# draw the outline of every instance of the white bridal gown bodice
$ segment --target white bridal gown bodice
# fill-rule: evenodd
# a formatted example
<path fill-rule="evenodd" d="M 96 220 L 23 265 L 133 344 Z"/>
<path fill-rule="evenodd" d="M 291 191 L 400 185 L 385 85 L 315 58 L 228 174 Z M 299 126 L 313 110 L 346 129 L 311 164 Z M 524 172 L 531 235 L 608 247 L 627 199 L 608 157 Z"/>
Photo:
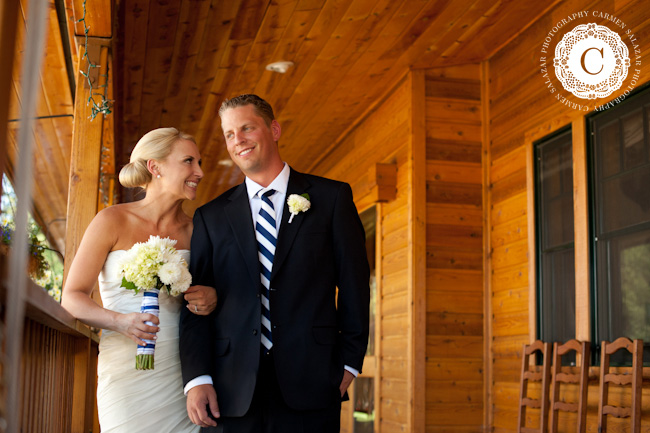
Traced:
<path fill-rule="evenodd" d="M 191 424 L 186 411 L 186 399 L 183 393 L 179 353 L 179 316 L 182 305 L 182 297 L 173 298 L 163 291 L 159 294 L 160 313 L 160 329 L 157 335 L 154 370 L 135 370 L 136 343 L 130 339 L 115 331 L 103 330 L 99 346 L 97 395 L 99 418 L 102 433 L 133 432 L 171 433 L 188 432 L 199 432 L 199 427 Z M 139 312 L 142 298 L 142 291 L 138 295 L 120 286 L 122 280 L 117 269 L 120 255 L 127 252 L 123 250 L 110 252 L 99 276 L 99 288 L 104 307 L 120 313 Z M 189 264 L 189 250 L 178 250 Z"/>

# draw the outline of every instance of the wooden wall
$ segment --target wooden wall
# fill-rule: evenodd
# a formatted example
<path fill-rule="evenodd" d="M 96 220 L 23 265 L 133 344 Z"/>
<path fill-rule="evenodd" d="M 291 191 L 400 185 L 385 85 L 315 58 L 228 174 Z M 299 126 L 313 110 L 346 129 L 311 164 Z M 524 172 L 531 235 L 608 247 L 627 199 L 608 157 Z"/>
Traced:
<path fill-rule="evenodd" d="M 521 35 L 505 46 L 489 60 L 488 104 L 489 108 L 488 182 L 489 262 L 490 276 L 486 290 L 493 319 L 488 322 L 491 373 L 487 396 L 488 420 L 496 432 L 516 432 L 520 366 L 522 345 L 535 338 L 534 252 L 532 166 L 532 142 L 573 122 L 574 155 L 578 155 L 573 167 L 585 167 L 584 113 L 569 108 L 557 101 L 545 86 L 539 66 L 541 44 L 554 24 L 574 12 L 583 10 L 608 12 L 623 21 L 638 38 L 645 53 L 650 42 L 650 19 L 643 1 L 602 1 L 574 0 L 559 3 L 538 19 Z M 586 236 L 586 222 L 576 227 L 576 284 L 578 317 L 576 325 L 579 338 L 589 338 L 588 250 L 579 246 Z M 597 431 L 598 383 L 592 380 L 589 393 L 588 431 Z M 650 388 L 646 384 L 643 396 L 643 431 L 650 429 Z M 644 58 L 641 70 L 642 83 L 650 78 L 650 62 Z M 584 205 L 577 199 L 576 217 L 587 214 Z M 611 22 L 593 19 L 598 24 L 612 26 Z M 584 175 L 578 187 L 586 192 Z M 556 88 L 562 88 L 553 75 L 553 83 Z M 592 367 L 591 376 L 596 377 L 599 371 Z M 623 431 L 612 424 L 609 431 Z M 612 99 L 623 92 L 612 94 Z"/>
<path fill-rule="evenodd" d="M 370 107 L 368 112 L 351 131 L 344 132 L 332 154 L 326 156 L 315 170 L 316 174 L 348 182 L 352 185 L 354 196 L 360 211 L 372 204 L 369 198 L 372 183 L 367 177 L 376 163 L 397 164 L 397 192 L 395 200 L 377 205 L 379 249 L 381 256 L 380 272 L 377 276 L 377 300 L 376 313 L 379 318 L 376 329 L 382 339 L 376 347 L 377 371 L 375 382 L 380 398 L 375 400 L 375 424 L 380 426 L 378 431 L 393 432 L 409 432 L 409 366 L 412 362 L 408 349 L 411 330 L 408 324 L 409 308 L 408 289 L 408 204 L 409 180 L 407 155 L 410 136 L 410 88 L 408 77 L 392 91 L 375 107 Z M 352 409 L 349 402 L 343 405 L 342 419 L 348 418 Z M 351 432 L 343 422 L 341 432 Z"/>
<path fill-rule="evenodd" d="M 484 418 L 483 258 L 482 131 L 479 65 L 465 67 L 411 72 L 402 83 L 374 107 L 349 131 L 344 132 L 331 154 L 324 157 L 315 173 L 351 183 L 360 212 L 372 204 L 372 181 L 369 177 L 376 163 L 396 164 L 397 169 L 397 194 L 394 200 L 377 205 L 379 242 L 377 329 L 381 339 L 377 342 L 376 373 L 376 432 L 460 432 L 481 431 Z M 342 420 L 349 419 L 352 408 L 347 403 L 343 408 Z M 351 432 L 350 424 L 343 421 L 342 432 Z"/>
<path fill-rule="evenodd" d="M 426 286 L 426 432 L 479 432 L 483 422 L 483 357 L 484 349 L 483 326 L 483 245 L 481 102 L 479 64 L 453 68 L 428 70 L 426 74 Z"/>

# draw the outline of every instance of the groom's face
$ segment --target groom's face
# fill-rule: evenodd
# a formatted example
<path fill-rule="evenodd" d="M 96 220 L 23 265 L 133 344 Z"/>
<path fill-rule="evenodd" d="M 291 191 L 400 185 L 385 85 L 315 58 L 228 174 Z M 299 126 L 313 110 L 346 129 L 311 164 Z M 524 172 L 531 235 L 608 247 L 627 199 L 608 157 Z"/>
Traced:
<path fill-rule="evenodd" d="M 221 122 L 228 151 L 234 163 L 248 176 L 262 173 L 281 160 L 277 143 L 281 130 L 278 122 L 273 120 L 269 126 L 262 117 L 258 115 L 253 104 L 228 109 L 221 114 Z"/>

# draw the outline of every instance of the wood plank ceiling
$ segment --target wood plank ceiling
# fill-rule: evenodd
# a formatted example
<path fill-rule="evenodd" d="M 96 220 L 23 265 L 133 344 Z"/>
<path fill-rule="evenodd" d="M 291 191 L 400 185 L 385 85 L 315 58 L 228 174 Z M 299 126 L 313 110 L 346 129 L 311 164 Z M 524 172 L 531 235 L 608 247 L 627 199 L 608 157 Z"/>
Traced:
<path fill-rule="evenodd" d="M 257 93 L 271 103 L 283 130 L 280 146 L 283 159 L 298 170 L 311 171 L 345 131 L 413 67 L 432 67 L 479 62 L 489 57 L 550 6 L 548 2 L 519 2 L 484 0 L 211 0 L 122 0 L 119 5 L 121 64 L 117 73 L 123 80 L 116 102 L 123 110 L 117 121 L 117 140 L 123 144 L 124 160 L 140 136 L 155 127 L 174 126 L 195 136 L 199 144 L 206 171 L 195 205 L 204 203 L 241 180 L 239 169 L 229 166 L 217 111 L 223 99 L 243 93 Z M 296 64 L 284 74 L 265 70 L 265 65 L 282 60 Z"/>
<path fill-rule="evenodd" d="M 556 3 L 496 0 L 116 0 L 112 4 L 114 20 L 112 45 L 115 104 L 115 135 L 118 171 L 141 135 L 160 126 L 174 126 L 197 137 L 206 174 L 190 210 L 211 199 L 243 179 L 239 170 L 231 164 L 223 142 L 217 110 L 224 98 L 243 93 L 257 93 L 270 102 L 283 129 L 280 145 L 282 158 L 298 170 L 312 172 L 349 128 L 405 76 L 409 68 L 429 68 L 480 62 L 489 58 Z M 35 193 L 35 199 L 43 220 L 50 222 L 64 218 L 72 118 L 40 120 L 35 131 L 41 159 L 35 174 L 44 191 Z M 65 68 L 58 21 L 52 15 L 46 71 L 42 74 L 43 102 L 40 114 L 72 114 L 72 99 Z M 295 63 L 285 74 L 265 70 L 266 64 L 281 60 Z M 51 0 L 52 4 L 65 1 L 68 30 L 73 28 L 71 8 L 82 0 Z M 20 87 L 16 75 L 13 118 L 20 100 Z M 64 233 L 52 227 L 55 239 Z M 71 57 L 77 56 L 73 42 Z"/>

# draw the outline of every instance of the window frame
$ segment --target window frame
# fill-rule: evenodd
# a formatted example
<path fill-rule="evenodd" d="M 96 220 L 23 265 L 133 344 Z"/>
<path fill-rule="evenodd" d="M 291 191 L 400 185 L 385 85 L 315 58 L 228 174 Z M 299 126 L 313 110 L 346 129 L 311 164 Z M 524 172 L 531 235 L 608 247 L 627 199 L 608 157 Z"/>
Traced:
<path fill-rule="evenodd" d="M 599 292 L 598 285 L 599 273 L 597 244 L 600 234 L 597 225 L 599 221 L 603 219 L 603 210 L 599 206 L 596 188 L 601 168 L 596 160 L 597 145 L 598 145 L 596 132 L 599 121 L 604 125 L 615 121 L 619 122 L 625 117 L 646 106 L 650 106 L 650 82 L 627 97 L 624 101 L 605 111 L 591 113 L 585 117 L 585 126 L 587 134 L 586 147 L 587 147 L 586 158 L 583 162 L 586 168 L 588 176 L 589 235 L 590 288 L 590 340 L 592 344 L 592 352 L 596 366 L 600 363 L 600 351 L 603 340 L 610 337 L 602 335 L 599 329 Z M 639 233 L 638 229 L 628 227 L 611 230 L 601 239 L 610 242 L 628 234 Z M 643 115 L 644 140 L 650 140 L 650 116 Z M 644 342 L 644 350 L 647 354 L 650 342 Z M 611 337 L 611 341 L 618 337 Z M 643 225 L 649 226 L 650 222 Z M 624 164 L 621 160 L 618 164 Z"/>
<path fill-rule="evenodd" d="M 537 294 L 539 289 L 538 266 L 536 196 L 535 149 L 536 143 L 570 127 L 572 139 L 574 207 L 575 292 L 576 324 L 575 338 L 582 341 L 589 341 L 595 349 L 602 345 L 596 340 L 595 329 L 596 324 L 595 273 L 594 258 L 593 203 L 592 181 L 590 172 L 593 159 L 591 153 L 593 139 L 588 125 L 592 118 L 603 112 L 582 113 L 576 112 L 550 119 L 547 124 L 539 125 L 525 134 L 527 169 L 527 179 L 528 201 L 527 205 L 528 225 L 528 235 L 529 335 L 530 341 L 534 341 L 538 336 L 539 323 Z M 626 96 L 622 106 L 639 97 L 650 97 L 650 81 Z M 593 350 L 592 355 L 598 356 L 598 350 Z M 614 111 L 619 106 L 608 109 Z M 650 124 L 650 119 L 645 120 Z"/>
<path fill-rule="evenodd" d="M 542 271 L 543 261 L 542 263 L 544 251 L 554 250 L 557 252 L 567 250 L 573 248 L 573 255 L 575 261 L 575 232 L 572 242 L 562 244 L 562 246 L 556 246 L 552 248 L 544 248 L 544 241 L 541 236 L 544 223 L 541 217 L 544 212 L 545 203 L 542 196 L 544 192 L 541 187 L 541 148 L 563 138 L 563 136 L 568 135 L 571 146 L 573 148 L 573 141 L 571 124 L 569 124 L 540 139 L 532 143 L 533 150 L 534 196 L 535 246 L 535 253 L 534 257 L 535 267 L 535 284 L 536 326 L 535 339 L 544 339 L 542 326 L 544 309 L 543 301 L 544 295 L 544 276 Z M 572 150 L 572 175 L 575 164 L 573 157 L 573 149 Z M 572 199 L 572 206 L 575 206 Z"/>

